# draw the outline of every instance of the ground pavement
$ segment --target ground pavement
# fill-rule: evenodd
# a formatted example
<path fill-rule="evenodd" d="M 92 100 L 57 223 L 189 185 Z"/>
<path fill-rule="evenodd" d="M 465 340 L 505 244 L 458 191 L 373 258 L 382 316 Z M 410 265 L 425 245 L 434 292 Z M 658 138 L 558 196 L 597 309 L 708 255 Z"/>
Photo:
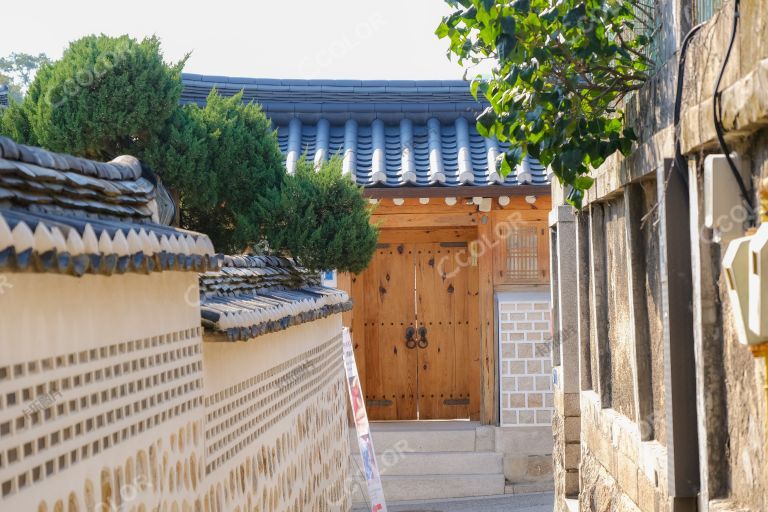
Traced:
<path fill-rule="evenodd" d="M 535 494 L 507 495 L 494 497 L 476 498 L 464 498 L 445 501 L 441 500 L 434 500 L 393 504 L 388 506 L 388 512 L 552 512 L 554 504 L 553 493 L 539 493 Z M 352 512 L 367 512 L 366 508 L 355 507 Z"/>

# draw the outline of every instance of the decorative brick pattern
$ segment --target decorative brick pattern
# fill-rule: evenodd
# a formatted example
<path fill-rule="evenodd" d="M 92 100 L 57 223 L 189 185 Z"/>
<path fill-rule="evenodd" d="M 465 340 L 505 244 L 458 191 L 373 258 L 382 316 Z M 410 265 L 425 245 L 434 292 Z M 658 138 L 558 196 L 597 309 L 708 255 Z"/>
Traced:
<path fill-rule="evenodd" d="M 550 425 L 552 420 L 553 402 L 551 371 L 551 361 L 552 339 L 550 333 L 550 304 L 546 293 L 510 293 L 501 297 L 498 303 L 499 324 L 501 421 L 502 426 L 517 426 Z"/>

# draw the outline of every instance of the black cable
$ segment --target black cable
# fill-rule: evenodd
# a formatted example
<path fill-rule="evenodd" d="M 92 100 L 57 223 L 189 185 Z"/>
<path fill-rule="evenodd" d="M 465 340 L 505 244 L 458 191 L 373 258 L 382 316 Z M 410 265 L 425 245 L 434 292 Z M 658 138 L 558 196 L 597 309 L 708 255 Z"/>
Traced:
<path fill-rule="evenodd" d="M 674 139 L 675 155 L 673 167 L 684 183 L 688 188 L 687 162 L 682 154 L 680 139 L 679 127 L 681 112 L 681 108 L 687 49 L 693 37 L 706 23 L 700 23 L 692 28 L 686 35 L 682 42 L 679 56 L 677 82 L 673 119 L 673 123 L 675 128 Z"/>
<path fill-rule="evenodd" d="M 713 100 L 713 112 L 714 124 L 717 137 L 721 150 L 724 154 L 733 175 L 739 187 L 743 200 L 747 204 L 751 216 L 754 217 L 754 208 L 752 198 L 748 191 L 741 175 L 730 155 L 730 151 L 724 138 L 724 132 L 722 122 L 722 109 L 721 92 L 719 92 L 720 85 L 734 44 L 738 28 L 738 23 L 740 15 L 740 0 L 734 0 L 734 10 L 732 30 L 728 47 L 717 79 L 714 87 Z"/>

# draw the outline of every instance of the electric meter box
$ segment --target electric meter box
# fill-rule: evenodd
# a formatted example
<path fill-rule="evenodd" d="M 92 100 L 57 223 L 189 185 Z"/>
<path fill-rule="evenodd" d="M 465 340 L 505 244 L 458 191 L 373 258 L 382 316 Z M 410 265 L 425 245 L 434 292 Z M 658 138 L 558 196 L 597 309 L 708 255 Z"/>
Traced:
<path fill-rule="evenodd" d="M 731 241 L 726 251 L 723 261 L 723 265 L 734 322 L 739 341 L 745 345 L 758 344 L 763 340 L 752 332 L 748 327 L 749 313 L 750 244 L 752 236 L 738 238 Z"/>
<path fill-rule="evenodd" d="M 749 246 L 749 329 L 758 337 L 762 339 L 768 339 L 768 223 L 763 223 L 752 237 Z"/>
<path fill-rule="evenodd" d="M 714 230 L 715 240 L 724 244 L 733 239 L 744 235 L 745 229 L 745 222 L 748 218 L 749 213 L 744 204 L 738 184 L 724 154 L 706 155 L 704 162 L 704 222 L 707 227 Z M 750 189 L 750 161 L 735 155 L 731 156 L 746 186 Z"/>

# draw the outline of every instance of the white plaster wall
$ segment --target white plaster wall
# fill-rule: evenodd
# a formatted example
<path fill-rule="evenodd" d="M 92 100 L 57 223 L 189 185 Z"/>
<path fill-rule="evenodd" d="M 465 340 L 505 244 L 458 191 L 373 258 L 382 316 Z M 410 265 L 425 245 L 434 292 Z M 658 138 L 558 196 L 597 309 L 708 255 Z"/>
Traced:
<path fill-rule="evenodd" d="M 95 503 L 104 503 L 102 510 L 128 509 L 140 505 L 150 508 L 170 503 L 192 504 L 195 496 L 192 480 L 197 481 L 202 450 L 195 447 L 194 438 L 200 440 L 203 405 L 201 336 L 197 303 L 197 276 L 193 273 L 168 272 L 148 275 L 94 276 L 75 277 L 39 274 L 7 274 L 0 300 L 0 488 L 0 510 L 93 510 Z M 178 449 L 188 443 L 190 450 Z"/>
<path fill-rule="evenodd" d="M 346 412 L 346 391 L 341 348 L 341 314 L 264 336 L 248 342 L 205 342 L 204 347 L 207 428 L 205 433 L 206 465 L 208 491 L 204 497 L 205 505 L 214 510 L 252 510 L 255 505 L 266 511 L 347 511 L 350 506 L 345 484 L 349 457 L 348 430 Z M 241 481 L 239 475 L 249 473 L 257 477 Z"/>
<path fill-rule="evenodd" d="M 346 511 L 350 509 L 345 483 L 349 454 L 345 381 L 341 357 L 341 314 L 242 343 L 203 342 L 199 319 L 197 274 L 166 272 L 146 276 L 138 275 L 73 277 L 35 274 L 9 274 L 0 290 L 0 511 L 186 511 L 231 512 L 257 509 L 263 511 Z"/>
<path fill-rule="evenodd" d="M 111 276 L 86 275 L 80 278 L 51 274 L 5 273 L 0 290 L 0 364 L 8 365 L 80 350 L 196 327 L 200 325 L 197 274 L 190 272 L 163 272 L 148 275 L 130 274 Z"/>

